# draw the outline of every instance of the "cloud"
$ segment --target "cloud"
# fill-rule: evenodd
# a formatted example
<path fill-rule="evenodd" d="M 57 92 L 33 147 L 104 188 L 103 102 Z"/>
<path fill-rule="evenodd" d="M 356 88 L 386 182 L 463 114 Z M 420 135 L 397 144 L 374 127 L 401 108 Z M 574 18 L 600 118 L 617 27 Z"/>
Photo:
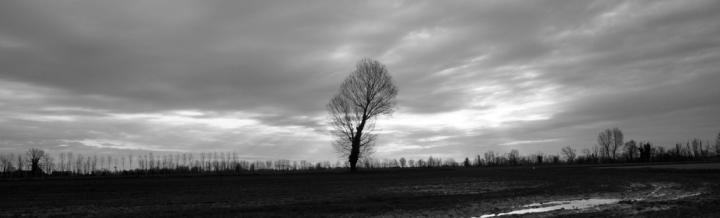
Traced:
<path fill-rule="evenodd" d="M 519 148 L 523 153 L 556 152 L 563 146 L 590 147 L 601 129 L 618 126 L 631 138 L 654 141 L 661 146 L 692 137 L 708 138 L 718 134 L 717 117 L 720 74 L 717 61 L 720 56 L 719 2 L 697 1 L 539 2 L 515 1 L 442 2 L 424 1 L 394 2 L 210 2 L 140 1 L 104 2 L 90 1 L 0 2 L 0 148 L 13 153 L 35 146 L 59 151 L 114 152 L 164 152 L 237 151 L 248 157 L 326 160 L 335 157 L 330 147 L 324 106 L 359 59 L 370 56 L 387 65 L 399 88 L 399 109 L 392 117 L 379 119 L 378 129 L 382 129 L 379 145 L 385 155 L 453 157 L 493 150 L 503 152 Z"/>
<path fill-rule="evenodd" d="M 516 141 L 500 144 L 501 145 L 513 145 L 526 144 L 537 143 L 544 142 L 548 142 L 557 141 L 557 139 L 545 139 L 543 140 L 536 140 L 520 141 Z"/>

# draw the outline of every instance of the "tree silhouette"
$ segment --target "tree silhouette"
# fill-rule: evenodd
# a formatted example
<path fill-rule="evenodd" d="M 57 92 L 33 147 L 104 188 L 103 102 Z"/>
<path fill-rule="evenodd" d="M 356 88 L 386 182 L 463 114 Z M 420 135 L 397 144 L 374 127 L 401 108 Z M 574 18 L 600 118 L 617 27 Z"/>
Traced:
<path fill-rule="evenodd" d="M 638 151 L 637 143 L 633 140 L 631 140 L 624 144 L 624 150 L 627 155 L 628 161 L 631 162 L 634 160 L 637 155 Z"/>
<path fill-rule="evenodd" d="M 562 148 L 562 153 L 566 158 L 569 163 L 572 163 L 574 160 L 576 156 L 576 150 L 569 146 Z"/>
<path fill-rule="evenodd" d="M 693 158 L 693 159 L 697 160 L 700 159 L 702 151 L 701 152 L 702 145 L 702 141 L 696 138 L 692 139 L 694 140 L 689 141 L 687 145 L 691 154 Z"/>
<path fill-rule="evenodd" d="M 611 161 L 615 160 L 616 155 L 618 150 L 623 144 L 624 136 L 621 130 L 616 127 L 612 129 L 607 129 L 601 132 L 598 136 L 598 143 L 602 149 L 604 158 Z"/>
<path fill-rule="evenodd" d="M 541 165 L 543 164 L 543 160 L 544 154 L 542 152 L 538 152 L 535 156 L 536 156 L 536 161 L 537 159 L 536 163 L 537 165 Z"/>
<path fill-rule="evenodd" d="M 14 159 L 14 154 L 10 154 L 6 156 L 4 155 L 0 155 L 0 168 L 2 171 L 2 176 L 0 176 L 0 178 L 7 176 L 12 170 L 13 166 L 12 162 Z"/>
<path fill-rule="evenodd" d="M 72 165 L 73 166 L 74 157 L 72 152 L 68 152 L 67 155 L 67 166 L 65 168 L 66 171 L 70 171 L 71 175 L 73 171 Z"/>
<path fill-rule="evenodd" d="M 53 158 L 48 154 L 44 154 L 41 159 L 42 163 L 42 165 L 41 163 L 44 172 L 51 175 L 55 167 L 54 158 Z"/>
<path fill-rule="evenodd" d="M 609 158 L 609 154 L 610 148 L 612 144 L 612 133 L 611 129 L 607 129 L 599 133 L 597 141 L 600 146 L 602 150 L 602 154 L 603 158 Z"/>
<path fill-rule="evenodd" d="M 650 162 L 652 155 L 652 154 L 655 149 L 653 148 L 651 143 L 649 142 L 645 143 L 641 142 L 639 144 L 640 157 L 643 162 Z"/>
<path fill-rule="evenodd" d="M 42 170 L 40 167 L 40 161 L 44 155 L 45 155 L 43 150 L 38 149 L 34 148 L 31 148 L 26 152 L 27 160 L 30 161 L 31 167 L 31 174 L 33 177 L 38 176 L 36 175 L 41 174 Z"/>
<path fill-rule="evenodd" d="M 622 131 L 618 128 L 616 127 L 612 129 L 612 135 L 613 137 L 611 149 L 612 149 L 612 159 L 613 161 L 616 160 L 616 156 L 621 146 L 623 146 L 624 140 L 624 135 Z"/>
<path fill-rule="evenodd" d="M 370 155 L 373 151 L 376 134 L 371 134 L 375 126 L 375 120 L 378 115 L 391 115 L 394 111 L 397 104 L 395 100 L 398 90 L 391 75 L 387 71 L 386 67 L 377 61 L 370 59 L 362 59 L 357 63 L 356 68 L 345 80 L 341 85 L 340 92 L 332 98 L 326 107 L 328 111 L 330 124 L 335 129 L 331 132 L 336 139 L 332 142 L 333 147 L 341 156 L 348 156 L 352 172 L 356 171 L 356 164 L 361 157 Z"/>

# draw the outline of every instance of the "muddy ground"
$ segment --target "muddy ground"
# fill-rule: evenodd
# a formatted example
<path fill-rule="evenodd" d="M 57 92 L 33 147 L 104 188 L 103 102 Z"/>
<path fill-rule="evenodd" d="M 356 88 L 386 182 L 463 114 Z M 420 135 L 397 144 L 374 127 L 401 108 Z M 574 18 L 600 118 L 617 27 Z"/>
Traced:
<path fill-rule="evenodd" d="M 520 167 L 429 169 L 400 169 L 368 171 L 353 174 L 345 172 L 184 176 L 104 177 L 0 180 L 0 216 L 7 217 L 226 217 L 477 217 L 514 211 L 535 203 L 597 198 L 618 200 L 614 203 L 581 209 L 566 209 L 522 215 L 529 217 L 720 217 L 720 169 L 599 169 L 594 166 L 555 167 Z"/>

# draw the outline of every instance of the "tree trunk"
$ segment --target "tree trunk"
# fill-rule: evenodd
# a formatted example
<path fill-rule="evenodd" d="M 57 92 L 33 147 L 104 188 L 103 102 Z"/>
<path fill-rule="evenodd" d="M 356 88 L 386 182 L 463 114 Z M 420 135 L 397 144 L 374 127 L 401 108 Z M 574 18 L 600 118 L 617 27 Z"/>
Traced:
<path fill-rule="evenodd" d="M 353 139 L 351 146 L 352 146 L 350 155 L 349 156 L 349 161 L 351 165 L 351 167 L 350 171 L 352 172 L 356 172 L 357 170 L 356 164 L 357 164 L 359 158 L 362 133 L 365 123 L 365 116 L 363 116 L 363 120 L 360 125 L 356 128 L 357 132 L 357 133 Z"/>
<path fill-rule="evenodd" d="M 353 146 L 349 160 L 350 162 L 350 171 L 352 172 L 356 172 L 357 170 L 357 169 L 356 165 L 358 160 L 357 153 L 359 153 L 359 149 L 356 149 L 355 146 Z M 358 152 L 355 151 L 358 150 Z"/>
<path fill-rule="evenodd" d="M 32 177 L 37 177 L 39 173 L 38 170 L 39 172 L 39 166 L 38 161 L 34 161 L 33 159 L 31 166 L 31 171 Z"/>
<path fill-rule="evenodd" d="M 358 161 L 359 157 L 360 149 L 359 150 L 360 144 L 360 138 L 361 134 L 359 131 L 358 133 L 354 139 L 353 138 L 351 152 L 349 156 L 349 160 L 351 167 L 350 171 L 352 172 L 356 172 L 357 170 L 356 165 Z"/>

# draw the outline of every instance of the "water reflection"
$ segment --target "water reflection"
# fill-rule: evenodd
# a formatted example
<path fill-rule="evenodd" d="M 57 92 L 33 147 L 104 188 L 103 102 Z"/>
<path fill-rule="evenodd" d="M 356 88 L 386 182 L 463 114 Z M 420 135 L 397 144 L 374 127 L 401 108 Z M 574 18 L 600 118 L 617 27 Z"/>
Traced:
<path fill-rule="evenodd" d="M 538 203 L 526 205 L 522 206 L 527 209 L 518 210 L 505 213 L 491 214 L 482 215 L 480 218 L 490 217 L 519 214 L 534 213 L 551 211 L 561 209 L 582 209 L 607 204 L 617 203 L 620 199 L 587 199 L 583 200 L 561 201 L 555 201 L 543 203 Z"/>

